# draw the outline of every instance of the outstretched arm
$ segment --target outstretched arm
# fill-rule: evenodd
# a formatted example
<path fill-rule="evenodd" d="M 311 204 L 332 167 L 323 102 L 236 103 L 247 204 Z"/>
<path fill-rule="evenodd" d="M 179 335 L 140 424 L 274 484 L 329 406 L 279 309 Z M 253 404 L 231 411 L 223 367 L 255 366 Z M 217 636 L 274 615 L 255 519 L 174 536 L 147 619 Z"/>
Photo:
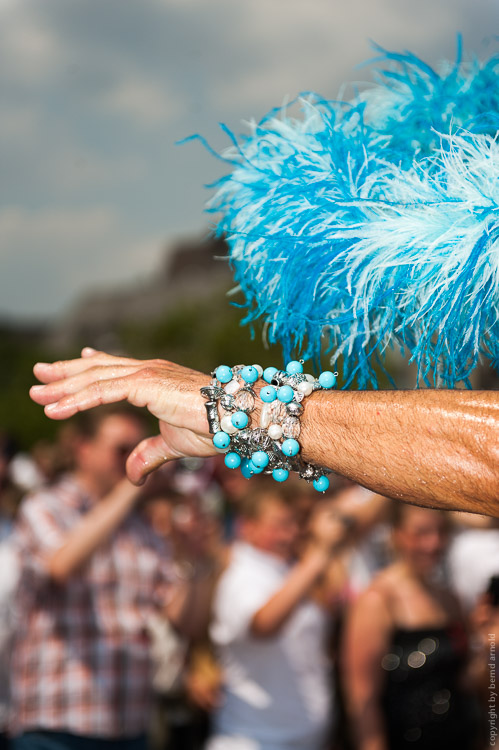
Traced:
<path fill-rule="evenodd" d="M 323 465 L 382 495 L 427 506 L 499 516 L 499 392 L 489 391 L 439 390 L 414 390 L 410 391 L 353 391 L 317 392 L 309 399 L 303 415 L 301 439 L 304 459 Z"/>
<path fill-rule="evenodd" d="M 323 465 L 380 494 L 428 506 L 494 515 L 499 515 L 499 392 L 422 390 L 418 391 L 318 391 L 308 398 L 302 419 L 301 445 L 304 459 Z M 146 407 L 160 421 L 160 435 L 142 442 L 129 457 L 127 471 L 131 481 L 137 482 L 168 459 L 184 456 L 207 456 L 215 453 L 209 434 L 204 401 L 198 389 L 210 382 L 209 376 L 162 360 L 144 361 L 115 357 L 86 348 L 79 360 L 35 365 L 35 376 L 45 384 L 31 389 L 32 399 L 45 406 L 46 415 L 54 419 L 64 419 L 80 411 L 105 403 L 126 400 L 139 407 Z"/>

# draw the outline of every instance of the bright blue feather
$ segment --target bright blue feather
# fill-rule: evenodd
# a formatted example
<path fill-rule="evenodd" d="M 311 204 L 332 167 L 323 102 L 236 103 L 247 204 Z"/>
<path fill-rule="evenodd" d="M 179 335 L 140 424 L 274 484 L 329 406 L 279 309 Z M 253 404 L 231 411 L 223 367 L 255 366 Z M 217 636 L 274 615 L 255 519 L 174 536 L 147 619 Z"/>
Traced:
<path fill-rule="evenodd" d="M 334 364 L 341 357 L 345 388 L 355 379 L 361 389 L 377 383 L 373 364 L 382 363 L 387 346 L 397 345 L 410 352 L 418 367 L 419 382 L 449 386 L 468 379 L 481 354 L 499 363 L 499 144 L 494 140 L 499 127 L 499 58 L 444 66 L 439 73 L 412 55 L 383 52 L 383 61 L 393 67 L 378 74 L 379 82 L 349 102 L 327 101 L 312 93 L 301 99 L 302 118 L 293 118 L 287 110 L 274 110 L 238 140 L 227 130 L 233 145 L 221 157 L 232 165 L 232 173 L 219 180 L 208 210 L 218 215 L 217 233 L 227 235 L 236 280 L 245 294 L 248 310 L 244 323 L 263 318 L 269 342 L 281 342 L 286 357 L 297 351 L 306 359 L 318 360 L 326 337 Z"/>

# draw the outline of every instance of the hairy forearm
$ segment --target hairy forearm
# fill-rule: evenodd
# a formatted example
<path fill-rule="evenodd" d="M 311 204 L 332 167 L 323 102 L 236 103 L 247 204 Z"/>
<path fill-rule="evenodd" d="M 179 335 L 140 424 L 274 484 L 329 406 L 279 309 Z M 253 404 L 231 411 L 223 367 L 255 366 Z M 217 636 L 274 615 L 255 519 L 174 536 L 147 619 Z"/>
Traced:
<path fill-rule="evenodd" d="M 302 420 L 302 454 L 306 460 L 323 465 L 380 494 L 428 506 L 495 515 L 499 515 L 499 392 L 428 390 L 411 391 L 317 392 L 308 399 Z"/>
<path fill-rule="evenodd" d="M 412 391 L 317 391 L 307 399 L 302 420 L 302 455 L 308 461 L 323 465 L 380 494 L 425 505 L 498 516 L 499 478 L 499 391 L 448 391 L 439 389 Z M 145 407 L 159 419 L 160 435 L 139 443 L 126 462 L 128 475 L 135 483 L 169 459 L 185 456 L 210 456 L 214 450 L 208 430 L 204 399 L 199 392 L 199 387 L 209 385 L 209 376 L 160 360 L 142 361 L 116 357 L 85 348 L 80 359 L 35 365 L 35 374 L 42 384 L 31 388 L 31 397 L 45 408 L 47 416 L 59 420 L 101 404 L 127 400 L 136 406 Z M 259 424 L 257 408 L 254 425 Z"/>
<path fill-rule="evenodd" d="M 122 480 L 109 495 L 98 502 L 88 513 L 68 534 L 61 547 L 46 560 L 46 566 L 50 576 L 56 581 L 64 582 L 87 561 L 95 551 L 114 531 L 133 508 L 138 494 L 138 489 L 127 480 Z"/>

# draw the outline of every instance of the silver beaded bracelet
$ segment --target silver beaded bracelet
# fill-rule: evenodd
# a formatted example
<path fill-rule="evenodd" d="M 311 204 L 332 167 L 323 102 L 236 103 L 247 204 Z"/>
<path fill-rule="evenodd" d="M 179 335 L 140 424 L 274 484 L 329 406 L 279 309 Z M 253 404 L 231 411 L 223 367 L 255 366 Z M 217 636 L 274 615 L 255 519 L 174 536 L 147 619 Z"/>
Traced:
<path fill-rule="evenodd" d="M 303 373 L 303 361 L 289 362 L 284 371 L 271 366 L 264 370 L 258 365 L 219 366 L 212 373 L 212 384 L 201 389 L 201 393 L 208 400 L 205 404 L 210 432 L 217 452 L 225 453 L 225 465 L 231 469 L 239 468 L 246 479 L 261 472 L 271 474 L 276 481 L 281 482 L 287 479 L 291 471 L 298 473 L 300 477 L 313 484 L 318 491 L 323 492 L 329 488 L 328 470 L 303 461 L 299 454 L 300 418 L 303 411 L 303 400 L 317 390 L 334 388 L 337 374 L 326 370 L 316 379 L 311 375 Z M 254 411 L 257 397 L 253 385 L 261 377 L 268 385 L 261 388 L 259 397 L 263 403 L 259 426 L 251 428 L 249 414 Z"/>

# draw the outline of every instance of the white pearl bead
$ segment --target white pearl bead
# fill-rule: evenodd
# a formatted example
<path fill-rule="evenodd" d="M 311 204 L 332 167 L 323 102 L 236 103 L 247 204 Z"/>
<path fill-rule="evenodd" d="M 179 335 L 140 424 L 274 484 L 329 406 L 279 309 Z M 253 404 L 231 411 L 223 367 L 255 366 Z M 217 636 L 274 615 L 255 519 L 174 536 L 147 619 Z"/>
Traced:
<path fill-rule="evenodd" d="M 309 396 L 313 391 L 313 388 L 311 383 L 307 381 L 302 382 L 297 385 L 297 390 L 305 396 Z"/>
<path fill-rule="evenodd" d="M 238 428 L 233 425 L 231 419 L 231 415 L 225 415 L 221 420 L 221 429 L 228 434 L 234 434 L 238 432 Z"/>
<path fill-rule="evenodd" d="M 225 392 L 232 395 L 236 393 L 239 389 L 240 385 L 237 379 L 233 378 L 230 382 L 226 384 L 224 388 Z"/>
<path fill-rule="evenodd" d="M 264 429 L 268 428 L 271 422 L 271 403 L 268 402 L 263 404 L 260 417 L 260 427 Z"/>
<path fill-rule="evenodd" d="M 308 382 L 312 384 L 316 381 L 315 380 L 314 376 L 310 374 L 306 374 L 305 376 Z"/>
<path fill-rule="evenodd" d="M 279 440 L 282 436 L 282 430 L 281 426 L 276 424 L 273 424 L 269 426 L 268 430 L 268 434 L 271 439 L 275 440 Z"/>
<path fill-rule="evenodd" d="M 260 365 L 256 364 L 251 365 L 257 370 L 259 378 L 261 378 L 263 374 L 263 369 Z"/>

